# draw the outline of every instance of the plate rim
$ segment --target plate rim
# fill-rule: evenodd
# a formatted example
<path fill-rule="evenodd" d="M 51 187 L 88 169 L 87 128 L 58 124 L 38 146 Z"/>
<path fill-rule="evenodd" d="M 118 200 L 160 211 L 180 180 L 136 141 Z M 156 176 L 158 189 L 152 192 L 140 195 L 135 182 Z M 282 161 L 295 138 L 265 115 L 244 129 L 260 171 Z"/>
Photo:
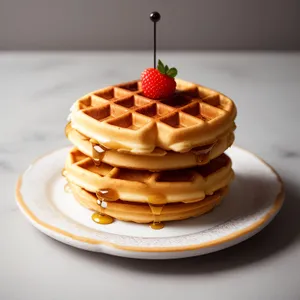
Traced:
<path fill-rule="evenodd" d="M 21 190 L 24 176 L 33 165 L 47 156 L 51 156 L 54 152 L 62 150 L 68 147 L 63 147 L 50 152 L 41 156 L 34 160 L 24 172 L 18 178 L 15 190 L 16 201 L 18 205 L 33 225 L 35 224 L 47 231 L 52 231 L 56 234 L 62 235 L 66 238 L 69 238 L 77 242 L 82 242 L 93 245 L 101 245 L 120 250 L 139 252 L 172 252 L 193 251 L 211 247 L 220 246 L 234 240 L 242 238 L 258 230 L 261 226 L 270 222 L 280 210 L 283 204 L 285 193 L 284 184 L 280 176 L 274 168 L 260 157 L 252 152 L 241 147 L 234 145 L 232 146 L 253 156 L 270 169 L 270 170 L 275 176 L 275 178 L 280 187 L 280 189 L 274 201 L 272 206 L 267 213 L 258 220 L 245 228 L 241 229 L 222 237 L 209 241 L 203 242 L 199 244 L 181 246 L 159 247 L 126 246 L 115 243 L 102 240 L 89 238 L 90 237 L 79 236 L 47 223 L 44 221 L 39 219 L 29 208 L 24 200 Z"/>

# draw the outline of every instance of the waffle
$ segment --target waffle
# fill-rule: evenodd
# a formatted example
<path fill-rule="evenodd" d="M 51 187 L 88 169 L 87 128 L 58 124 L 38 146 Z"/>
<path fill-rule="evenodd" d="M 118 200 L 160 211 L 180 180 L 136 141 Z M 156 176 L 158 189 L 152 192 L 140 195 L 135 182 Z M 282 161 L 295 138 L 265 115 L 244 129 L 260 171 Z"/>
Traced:
<path fill-rule="evenodd" d="M 174 203 L 179 202 L 191 203 L 204 199 L 207 195 L 211 195 L 216 191 L 228 185 L 234 176 L 230 158 L 224 154 L 214 159 L 209 163 L 205 165 L 186 169 L 171 171 L 151 172 L 147 170 L 134 170 L 123 168 L 117 168 L 103 162 L 97 167 L 91 158 L 74 148 L 69 154 L 66 162 L 64 174 L 70 183 L 75 184 L 88 191 L 94 193 L 101 191 L 113 191 L 118 195 L 112 199 L 105 199 L 115 201 L 119 199 L 125 201 L 156 204 Z"/>
<path fill-rule="evenodd" d="M 225 136 L 220 138 L 215 144 L 208 145 L 197 149 L 195 148 L 191 151 L 184 153 L 179 153 L 171 151 L 166 151 L 157 147 L 151 154 L 133 155 L 129 153 L 112 150 L 105 151 L 103 156 L 102 161 L 112 166 L 124 168 L 144 170 L 151 169 L 150 171 L 156 171 L 188 168 L 205 164 L 222 154 L 227 148 L 231 146 L 234 140 L 234 133 L 230 133 Z M 93 146 L 89 138 L 83 135 L 76 130 L 71 128 L 67 128 L 66 135 L 76 148 L 89 157 L 93 157 L 94 153 Z"/>
<path fill-rule="evenodd" d="M 69 184 L 75 198 L 79 203 L 87 208 L 123 221 L 130 221 L 138 223 L 149 223 L 153 222 L 157 223 L 166 221 L 181 220 L 201 215 L 208 212 L 218 205 L 219 205 L 224 195 L 226 194 L 227 188 L 223 188 L 217 191 L 212 195 L 207 197 L 201 201 L 187 204 L 183 203 L 169 204 L 164 205 L 159 211 L 159 213 L 155 212 L 148 204 L 142 203 L 134 203 L 121 201 L 111 202 L 106 202 L 106 204 L 102 206 L 97 204 L 97 198 L 95 194 L 87 191 L 74 184 Z"/>
<path fill-rule="evenodd" d="M 72 127 L 109 149 L 122 150 L 134 153 L 152 153 L 156 147 L 177 152 L 187 152 L 196 147 L 213 143 L 221 137 L 233 131 L 235 127 L 234 122 L 236 111 L 234 103 L 224 95 L 208 88 L 181 80 L 177 80 L 177 91 L 171 98 L 159 100 L 147 99 L 143 94 L 140 81 L 135 81 L 105 88 L 91 93 L 76 101 L 72 109 L 71 116 Z"/>

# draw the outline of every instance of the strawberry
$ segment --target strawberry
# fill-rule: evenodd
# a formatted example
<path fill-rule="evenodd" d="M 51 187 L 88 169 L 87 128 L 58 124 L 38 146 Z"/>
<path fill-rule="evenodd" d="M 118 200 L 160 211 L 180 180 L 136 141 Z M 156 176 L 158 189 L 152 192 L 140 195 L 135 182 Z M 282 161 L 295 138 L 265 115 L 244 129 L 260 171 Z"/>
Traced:
<path fill-rule="evenodd" d="M 159 59 L 157 69 L 153 68 L 149 68 L 143 71 L 141 75 L 142 86 L 144 95 L 149 98 L 154 99 L 160 99 L 170 97 L 175 91 L 176 87 L 176 83 L 174 78 L 177 74 L 176 68 L 170 68 L 166 65 L 164 65 Z"/>

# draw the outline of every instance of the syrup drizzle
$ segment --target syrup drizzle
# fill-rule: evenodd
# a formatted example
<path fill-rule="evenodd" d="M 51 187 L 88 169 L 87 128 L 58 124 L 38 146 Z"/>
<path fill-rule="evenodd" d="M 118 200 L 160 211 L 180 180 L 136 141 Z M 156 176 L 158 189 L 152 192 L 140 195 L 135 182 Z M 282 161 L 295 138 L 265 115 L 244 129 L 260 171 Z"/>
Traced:
<path fill-rule="evenodd" d="M 156 195 L 152 195 L 148 196 L 148 203 L 155 205 L 163 205 L 167 203 L 167 201 L 164 195 L 162 194 L 154 194 Z"/>
<path fill-rule="evenodd" d="M 119 195 L 118 194 L 115 190 L 108 188 L 106 189 L 99 189 L 96 193 L 96 197 L 97 195 L 98 200 L 103 201 L 109 201 L 107 202 L 113 201 L 117 201 L 119 199 Z"/>
<path fill-rule="evenodd" d="M 95 212 L 94 214 L 93 212 L 92 219 L 95 223 L 105 225 L 110 224 L 115 220 L 110 216 L 101 214 L 97 212 Z"/>
<path fill-rule="evenodd" d="M 98 142 L 96 140 L 92 139 L 90 139 L 90 141 L 92 145 L 92 158 L 94 162 L 95 165 L 98 166 L 100 165 L 105 154 L 106 149 L 102 146 L 100 146 Z"/>
<path fill-rule="evenodd" d="M 101 163 L 108 148 L 114 149 L 118 149 L 118 151 L 122 151 L 129 152 L 131 149 L 117 142 L 111 141 L 106 142 L 105 145 L 105 146 L 99 144 L 97 140 L 93 139 L 90 139 L 90 141 L 92 145 L 93 152 L 92 153 L 92 157 L 94 162 L 96 166 L 99 166 Z"/>
<path fill-rule="evenodd" d="M 167 202 L 165 196 L 161 194 L 156 194 L 158 195 L 152 195 L 148 197 L 149 206 L 153 216 L 153 221 L 151 225 L 150 226 L 152 229 L 157 230 L 164 228 L 164 224 L 160 221 L 160 216 L 164 207 L 164 206 Z"/>
<path fill-rule="evenodd" d="M 215 143 L 207 145 L 196 147 L 191 150 L 194 155 L 196 156 L 196 160 L 198 165 L 202 165 L 208 163 L 210 158 L 210 154 L 215 144 Z"/>
<path fill-rule="evenodd" d="M 116 201 L 120 198 L 119 197 L 118 193 L 114 190 L 109 188 L 105 189 L 100 189 L 96 191 L 97 200 L 96 203 L 100 206 L 101 210 L 101 212 L 97 212 L 93 213 L 92 218 L 92 219 L 95 223 L 104 225 L 105 224 L 111 224 L 114 220 L 115 219 L 110 216 L 105 214 L 104 211 L 107 205 L 106 201 Z M 93 161 L 96 166 L 100 166 L 104 156 L 107 149 L 98 143 L 98 141 L 94 139 L 90 139 L 90 141 L 92 145 L 92 157 Z"/>
<path fill-rule="evenodd" d="M 164 228 L 164 223 L 161 222 L 157 223 L 153 222 L 150 226 L 153 230 L 159 230 L 163 228 Z"/>
<path fill-rule="evenodd" d="M 107 205 L 106 201 L 116 201 L 120 198 L 118 194 L 115 190 L 111 189 L 107 188 L 109 189 L 99 189 L 96 193 L 97 198 L 98 198 L 96 202 L 100 207 L 101 208 L 101 212 L 95 212 L 92 216 L 92 220 L 97 223 L 100 224 L 109 224 L 113 222 L 115 220 L 111 216 L 107 215 L 103 212 Z"/>

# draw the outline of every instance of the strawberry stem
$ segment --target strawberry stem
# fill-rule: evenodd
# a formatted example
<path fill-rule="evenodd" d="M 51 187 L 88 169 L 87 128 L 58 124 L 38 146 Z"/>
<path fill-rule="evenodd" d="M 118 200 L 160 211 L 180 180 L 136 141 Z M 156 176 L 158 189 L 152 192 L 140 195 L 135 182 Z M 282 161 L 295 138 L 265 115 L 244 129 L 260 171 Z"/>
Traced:
<path fill-rule="evenodd" d="M 173 68 L 169 68 L 168 65 L 164 65 L 161 60 L 158 60 L 158 63 L 157 68 L 160 73 L 166 75 L 170 77 L 175 78 L 175 76 L 176 76 L 178 72 L 176 68 L 172 67 Z"/>

